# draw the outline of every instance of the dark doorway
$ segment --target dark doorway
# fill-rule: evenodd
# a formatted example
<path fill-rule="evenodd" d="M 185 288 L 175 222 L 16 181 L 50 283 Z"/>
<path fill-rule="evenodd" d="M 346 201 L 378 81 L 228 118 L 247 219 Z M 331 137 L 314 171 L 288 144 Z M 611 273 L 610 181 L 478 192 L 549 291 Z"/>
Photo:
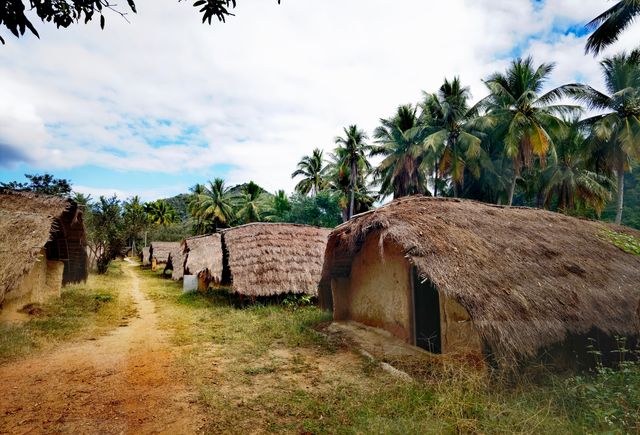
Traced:
<path fill-rule="evenodd" d="M 439 295 L 437 290 L 433 283 L 429 280 L 424 281 L 419 277 L 415 268 L 413 268 L 414 296 L 414 316 L 416 345 L 432 353 L 438 354 L 442 353 L 441 344 L 440 311 Z"/>

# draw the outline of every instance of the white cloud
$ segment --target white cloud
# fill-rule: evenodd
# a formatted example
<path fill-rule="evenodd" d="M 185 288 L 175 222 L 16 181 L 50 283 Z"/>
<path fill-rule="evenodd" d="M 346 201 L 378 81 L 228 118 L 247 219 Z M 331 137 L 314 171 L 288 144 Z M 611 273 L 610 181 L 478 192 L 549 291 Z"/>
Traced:
<path fill-rule="evenodd" d="M 583 54 L 584 38 L 553 34 L 554 25 L 587 21 L 608 5 L 602 0 L 547 1 L 537 8 L 530 1 L 460 0 L 437 2 L 418 0 L 350 0 L 286 0 L 279 7 L 274 0 L 240 0 L 236 16 L 223 25 L 201 26 L 196 9 L 175 0 L 137 0 L 139 13 L 128 24 L 115 15 L 108 16 L 106 30 L 100 31 L 96 22 L 62 31 L 38 22 L 41 40 L 30 37 L 17 41 L 9 37 L 6 47 L 0 47 L 0 80 L 9 86 L 0 90 L 0 148 L 8 156 L 51 169 L 96 165 L 121 170 L 159 171 L 169 173 L 202 172 L 218 162 L 233 165 L 228 182 L 235 183 L 252 179 L 271 190 L 294 187 L 290 175 L 300 157 L 315 147 L 332 148 L 332 140 L 346 124 L 357 123 L 371 132 L 380 117 L 390 115 L 398 104 L 418 101 L 421 90 L 435 91 L 444 77 L 460 75 L 477 99 L 484 95 L 483 77 L 506 66 L 509 52 L 518 45 L 538 61 L 557 61 L 554 85 L 581 77 L 599 84 L 597 60 Z M 617 47 L 630 47 L 639 39 L 635 27 Z M 162 139 L 162 147 L 153 148 L 154 139 Z M 92 180 L 81 180 L 88 190 Z"/>

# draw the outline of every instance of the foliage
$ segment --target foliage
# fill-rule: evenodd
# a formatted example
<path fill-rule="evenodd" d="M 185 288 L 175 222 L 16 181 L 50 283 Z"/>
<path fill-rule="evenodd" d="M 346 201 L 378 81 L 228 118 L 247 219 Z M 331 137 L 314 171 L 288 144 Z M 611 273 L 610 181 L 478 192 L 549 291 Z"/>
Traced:
<path fill-rule="evenodd" d="M 589 36 L 585 49 L 586 53 L 591 52 L 597 56 L 603 49 L 617 41 L 620 35 L 640 14 L 640 0 L 619 0 L 610 8 L 592 20 L 586 27 L 596 30 Z"/>
<path fill-rule="evenodd" d="M 341 207 L 339 203 L 339 195 L 328 191 L 323 191 L 312 197 L 299 194 L 293 195 L 290 201 L 290 210 L 283 215 L 280 221 L 283 222 L 313 225 L 321 227 L 333 228 L 342 222 L 341 211 Z"/>
<path fill-rule="evenodd" d="M 125 229 L 120 200 L 115 195 L 109 198 L 101 196 L 97 202 L 91 205 L 91 213 L 87 215 L 86 223 L 87 227 L 88 243 L 97 259 L 97 263 L 98 273 L 103 274 L 107 272 L 110 262 L 120 254 L 125 246 Z"/>
<path fill-rule="evenodd" d="M 13 190 L 34 192 L 37 193 L 64 197 L 67 198 L 71 196 L 72 191 L 71 182 L 65 179 L 58 179 L 50 174 L 47 173 L 43 174 L 25 174 L 25 178 L 29 181 L 25 183 L 23 182 L 13 181 L 6 183 L 0 183 L 0 188 Z"/>
<path fill-rule="evenodd" d="M 238 209 L 236 217 L 239 223 L 243 224 L 255 222 L 260 222 L 262 219 L 262 214 L 268 197 L 264 195 L 265 191 L 262 188 L 252 181 L 243 186 L 242 193 L 237 201 L 237 205 Z"/>
<path fill-rule="evenodd" d="M 186 238 L 196 235 L 193 230 L 195 225 L 193 219 L 188 219 L 183 221 L 178 222 L 164 226 L 162 225 L 155 225 L 149 228 L 147 239 L 149 241 L 157 241 L 178 242 Z"/>
<path fill-rule="evenodd" d="M 167 225 L 175 223 L 178 219 L 176 211 L 164 200 L 159 200 L 152 202 L 145 204 L 145 210 L 151 222 L 157 225 L 167 226 Z"/>
<path fill-rule="evenodd" d="M 368 138 L 365 132 L 357 127 L 357 125 L 351 125 L 343 129 L 344 136 L 337 136 L 334 141 L 337 146 L 334 153 L 334 170 L 339 178 L 348 174 L 349 184 L 349 203 L 347 209 L 347 218 L 349 219 L 354 215 L 355 209 L 355 197 L 358 190 L 359 179 L 367 176 L 371 170 L 371 166 L 366 156 L 373 148 L 365 142 Z"/>
<path fill-rule="evenodd" d="M 67 28 L 72 24 L 81 22 L 88 23 L 96 16 L 100 16 L 100 27 L 104 28 L 106 22 L 104 12 L 109 11 L 117 13 L 126 19 L 126 12 L 116 9 L 118 5 L 107 0 L 27 0 L 5 0 L 4 4 L 0 11 L 0 26 L 4 26 L 17 37 L 23 36 L 27 29 L 39 38 L 39 34 L 25 13 L 27 6 L 35 11 L 38 17 L 44 22 L 53 22 L 57 28 Z M 236 0 L 193 0 L 193 7 L 198 8 L 202 16 L 202 22 L 211 24 L 213 17 L 221 22 L 225 22 L 227 18 L 234 15 L 231 11 L 236 7 Z M 127 0 L 129 9 L 136 14 L 137 10 L 134 0 Z M 0 42 L 6 43 L 0 35 Z"/>
<path fill-rule="evenodd" d="M 134 241 L 140 247 L 144 234 L 149 229 L 150 220 L 149 216 L 146 212 L 143 204 L 138 196 L 134 196 L 123 203 L 123 215 L 124 235 L 127 241 L 128 246 L 133 246 Z"/>
<path fill-rule="evenodd" d="M 223 179 L 219 178 L 215 178 L 213 182 L 209 181 L 208 185 L 197 185 L 193 190 L 194 194 L 189 205 L 189 210 L 193 217 L 197 219 L 197 234 L 204 234 L 216 231 L 217 228 L 224 228 L 229 226 L 233 221 L 235 217 L 233 208 L 234 204 L 234 198 L 231 193 L 229 188 L 226 187 Z"/>
<path fill-rule="evenodd" d="M 296 185 L 295 190 L 304 195 L 311 193 L 311 195 L 315 195 L 327 186 L 326 173 L 326 167 L 324 163 L 323 151 L 316 147 L 313 151 L 311 156 L 304 156 L 298 164 L 296 170 L 292 174 L 292 179 L 303 175 L 303 179 Z"/>
<path fill-rule="evenodd" d="M 640 256 L 640 239 L 629 234 L 622 233 L 606 229 L 603 232 L 603 237 L 624 251 L 628 253 Z"/>

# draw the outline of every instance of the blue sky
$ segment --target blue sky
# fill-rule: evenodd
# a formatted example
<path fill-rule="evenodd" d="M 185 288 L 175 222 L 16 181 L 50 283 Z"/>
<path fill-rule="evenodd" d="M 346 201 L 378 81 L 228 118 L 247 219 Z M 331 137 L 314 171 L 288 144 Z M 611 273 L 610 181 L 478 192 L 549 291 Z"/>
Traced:
<path fill-rule="evenodd" d="M 397 105 L 419 101 L 422 90 L 435 91 L 444 78 L 459 75 L 477 100 L 485 95 L 481 78 L 506 67 L 511 57 L 532 55 L 536 62 L 557 62 L 551 85 L 583 80 L 599 88 L 601 82 L 597 59 L 584 55 L 585 23 L 610 5 L 605 0 L 555 1 L 454 0 L 445 2 L 417 0 L 290 1 L 240 0 L 236 15 L 224 25 L 202 26 L 194 9 L 176 0 L 137 0 L 139 13 L 126 22 L 115 15 L 107 17 L 107 28 L 101 32 L 96 22 L 61 31 L 35 20 L 42 39 L 28 35 L 19 41 L 4 33 L 7 44 L 0 51 L 0 181 L 21 180 L 24 173 L 48 172 L 72 180 L 76 190 L 95 195 L 115 193 L 124 197 L 139 193 L 146 200 L 174 195 L 199 182 L 221 176 L 231 184 L 253 180 L 270 190 L 282 188 L 290 192 L 296 183 L 289 177 L 299 159 L 317 146 L 328 152 L 343 126 L 356 123 L 371 133 L 379 118 L 389 116 Z M 640 38 L 639 25 L 633 27 L 611 51 L 633 48 Z"/>

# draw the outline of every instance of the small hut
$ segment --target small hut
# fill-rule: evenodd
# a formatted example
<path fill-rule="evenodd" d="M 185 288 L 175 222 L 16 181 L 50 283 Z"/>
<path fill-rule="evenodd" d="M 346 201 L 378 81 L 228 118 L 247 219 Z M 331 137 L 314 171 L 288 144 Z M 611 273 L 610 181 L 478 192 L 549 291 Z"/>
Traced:
<path fill-rule="evenodd" d="M 232 290 L 241 295 L 253 297 L 260 296 L 270 296 L 289 293 L 316 296 L 322 269 L 323 256 L 330 230 L 306 225 L 270 223 L 255 223 L 224 230 L 222 234 L 222 244 L 225 260 L 225 270 L 228 266 L 229 282 Z"/>
<path fill-rule="evenodd" d="M 616 348 L 616 336 L 628 337 L 627 348 L 635 346 L 640 330 L 640 257 L 624 252 L 609 240 L 606 232 L 612 230 L 640 237 L 640 232 L 599 222 L 582 220 L 542 210 L 488 205 L 471 201 L 438 199 L 416 196 L 396 200 L 374 211 L 357 216 L 333 231 L 328 242 L 320 287 L 321 306 L 332 310 L 335 321 L 354 321 L 384 329 L 408 343 L 435 353 L 475 355 L 498 366 L 511 366 L 527 360 L 540 358 L 563 367 L 575 367 L 593 360 L 587 353 L 588 340 L 595 339 L 594 346 L 603 352 L 603 358 L 611 357 Z"/>
<path fill-rule="evenodd" d="M 148 266 L 151 264 L 150 257 L 150 247 L 144 247 L 140 252 L 139 257 L 140 255 L 140 259 L 142 266 Z"/>
<path fill-rule="evenodd" d="M 200 290 L 206 290 L 211 284 L 220 285 L 223 279 L 223 257 L 221 233 L 195 237 L 184 240 L 182 246 L 185 258 L 184 263 L 184 275 L 193 275 L 198 277 L 199 285 Z"/>
<path fill-rule="evenodd" d="M 165 266 L 165 271 L 171 270 L 172 274 L 171 276 L 173 280 L 178 281 L 182 279 L 184 274 L 184 260 L 183 249 L 182 244 L 175 249 L 170 252 L 167 262 Z"/>
<path fill-rule="evenodd" d="M 155 260 L 156 264 L 166 264 L 169 258 L 171 252 L 180 248 L 180 242 L 151 242 L 149 249 L 149 255 L 151 261 Z"/>
<path fill-rule="evenodd" d="M 82 217 L 82 210 L 77 203 L 65 198 L 4 190 L 0 192 L 0 278 L 0 307 L 17 307 L 34 302 L 41 302 L 50 296 L 60 296 L 61 286 L 86 280 L 88 272 L 85 229 Z"/>

